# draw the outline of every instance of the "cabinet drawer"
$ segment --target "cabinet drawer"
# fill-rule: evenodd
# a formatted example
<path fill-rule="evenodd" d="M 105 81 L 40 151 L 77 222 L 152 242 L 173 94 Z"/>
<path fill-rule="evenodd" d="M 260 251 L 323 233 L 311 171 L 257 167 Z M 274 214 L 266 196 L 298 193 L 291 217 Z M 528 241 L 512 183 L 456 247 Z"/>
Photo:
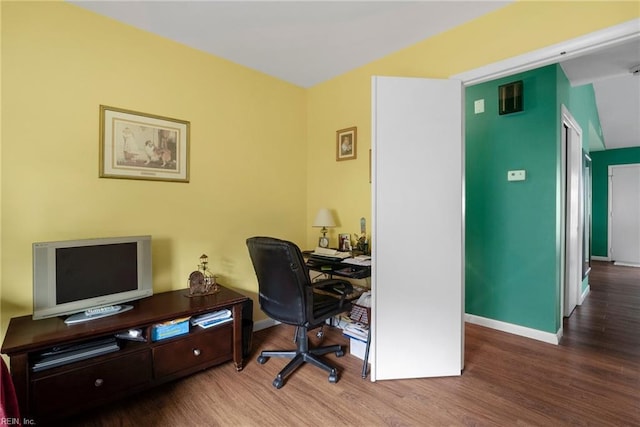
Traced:
<path fill-rule="evenodd" d="M 211 365 L 231 360 L 233 355 L 233 329 L 231 323 L 212 328 L 206 331 L 199 331 L 153 348 L 154 368 L 155 378 L 157 379 L 185 370 L 196 370 Z"/>
<path fill-rule="evenodd" d="M 58 373 L 33 380 L 33 405 L 38 415 L 53 414 L 58 414 L 61 408 L 78 409 L 86 404 L 88 405 L 105 401 L 121 396 L 137 388 L 141 388 L 149 383 L 151 379 L 151 365 L 150 354 L 149 350 L 145 350 L 80 368 Z"/>

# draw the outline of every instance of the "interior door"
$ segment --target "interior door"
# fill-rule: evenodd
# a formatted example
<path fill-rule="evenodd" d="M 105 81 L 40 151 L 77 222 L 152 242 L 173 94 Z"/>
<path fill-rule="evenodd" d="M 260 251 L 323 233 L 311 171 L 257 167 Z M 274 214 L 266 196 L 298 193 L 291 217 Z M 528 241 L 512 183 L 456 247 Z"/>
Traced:
<path fill-rule="evenodd" d="M 565 169 L 566 173 L 565 206 L 565 258 L 564 307 L 563 316 L 569 317 L 579 302 L 581 292 L 583 260 L 582 245 L 583 229 L 583 205 L 582 172 L 583 166 L 581 129 L 568 110 L 563 108 L 563 138 L 566 149 L 566 162 Z"/>
<path fill-rule="evenodd" d="M 618 264 L 625 265 L 640 265 L 640 164 L 614 166 L 610 168 L 610 237 L 610 258 Z"/>
<path fill-rule="evenodd" d="M 412 78 L 374 77 L 372 81 L 372 304 L 371 380 L 460 375 L 463 364 L 463 340 L 464 226 L 463 203 L 464 163 L 462 105 L 463 94 L 461 81 Z"/>

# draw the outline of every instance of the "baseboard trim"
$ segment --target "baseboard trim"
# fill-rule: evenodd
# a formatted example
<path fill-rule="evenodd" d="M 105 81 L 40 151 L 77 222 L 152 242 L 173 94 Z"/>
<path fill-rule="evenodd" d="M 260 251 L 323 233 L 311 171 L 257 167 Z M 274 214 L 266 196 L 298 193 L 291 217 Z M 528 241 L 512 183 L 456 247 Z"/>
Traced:
<path fill-rule="evenodd" d="M 579 305 L 583 305 L 582 304 L 590 292 L 590 285 L 587 285 L 587 286 L 582 293 L 582 296 L 581 294 Z"/>
<path fill-rule="evenodd" d="M 592 260 L 599 261 L 607 261 L 607 262 L 611 261 L 609 257 L 597 256 L 593 256 L 592 254 L 591 258 Z"/>
<path fill-rule="evenodd" d="M 474 324 L 498 330 L 532 339 L 556 345 L 558 345 L 561 337 L 562 337 L 562 328 L 555 334 L 521 326 L 479 316 L 470 314 L 465 314 L 465 321 Z"/>
<path fill-rule="evenodd" d="M 257 331 L 281 324 L 278 322 L 272 319 L 268 318 L 263 320 L 257 321 L 254 324 L 254 326 L 253 331 Z"/>
<path fill-rule="evenodd" d="M 504 322 L 470 314 L 465 314 L 465 321 L 474 324 L 533 339 L 551 344 L 558 345 L 562 336 L 562 328 L 555 334 Z M 254 323 L 254 331 L 257 331 L 281 324 L 273 319 L 265 319 Z M 582 295 L 583 301 L 591 289 L 588 286 Z"/>
<path fill-rule="evenodd" d="M 636 267 L 636 268 L 640 267 L 640 264 L 628 262 L 623 262 L 615 261 L 614 264 L 615 266 L 619 266 Z"/>

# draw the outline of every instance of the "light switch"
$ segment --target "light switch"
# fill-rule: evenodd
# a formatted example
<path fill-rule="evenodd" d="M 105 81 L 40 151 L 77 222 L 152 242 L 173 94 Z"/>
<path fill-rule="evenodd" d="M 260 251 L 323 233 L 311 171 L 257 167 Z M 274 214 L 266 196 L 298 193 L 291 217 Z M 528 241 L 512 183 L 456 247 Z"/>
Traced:
<path fill-rule="evenodd" d="M 508 181 L 524 181 L 526 178 L 526 171 L 524 170 L 510 170 L 512 171 L 508 171 Z"/>
<path fill-rule="evenodd" d="M 475 114 L 483 113 L 485 111 L 484 104 L 484 99 L 479 99 L 474 102 L 474 108 Z"/>

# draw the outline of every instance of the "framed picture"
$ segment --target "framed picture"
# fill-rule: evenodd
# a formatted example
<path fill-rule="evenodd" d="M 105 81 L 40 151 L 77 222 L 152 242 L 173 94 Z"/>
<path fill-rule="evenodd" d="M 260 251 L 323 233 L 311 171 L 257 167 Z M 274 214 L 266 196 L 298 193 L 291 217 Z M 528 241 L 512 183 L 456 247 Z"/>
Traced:
<path fill-rule="evenodd" d="M 346 233 L 342 234 L 339 234 L 338 239 L 339 244 L 338 249 L 340 251 L 351 251 L 352 249 L 351 245 L 350 234 Z"/>
<path fill-rule="evenodd" d="M 189 151 L 190 123 L 186 121 L 100 105 L 100 177 L 189 182 Z"/>
<path fill-rule="evenodd" d="M 357 127 L 351 127 L 337 131 L 336 146 L 336 160 L 338 161 L 356 159 L 357 157 Z"/>

